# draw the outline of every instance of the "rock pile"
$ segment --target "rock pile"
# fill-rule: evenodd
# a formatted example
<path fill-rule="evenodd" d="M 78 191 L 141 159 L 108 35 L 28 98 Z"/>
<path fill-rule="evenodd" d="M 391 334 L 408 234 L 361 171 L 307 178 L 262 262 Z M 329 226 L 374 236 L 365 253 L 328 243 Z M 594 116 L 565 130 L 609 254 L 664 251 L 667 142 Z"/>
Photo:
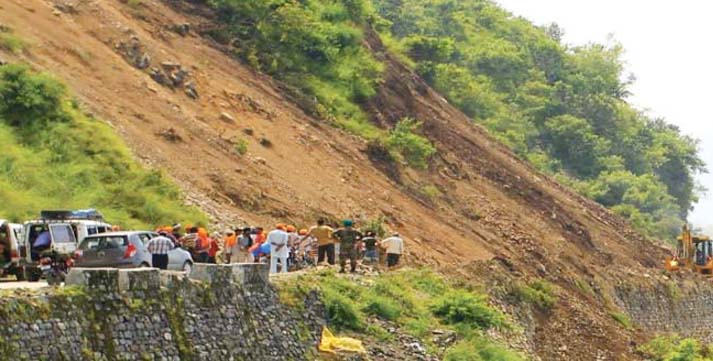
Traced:
<path fill-rule="evenodd" d="M 139 69 L 145 69 L 149 67 L 151 63 L 151 58 L 146 49 L 137 36 L 133 36 L 127 41 L 121 41 L 116 46 L 117 50 L 129 64 Z"/>
<path fill-rule="evenodd" d="M 183 88 L 186 95 L 187 95 L 193 99 L 198 99 L 198 94 L 194 80 L 189 79 L 190 73 L 187 69 L 183 68 L 181 64 L 167 61 L 161 63 L 161 67 L 152 67 L 149 74 L 152 79 L 159 84 L 174 89 L 178 89 Z"/>

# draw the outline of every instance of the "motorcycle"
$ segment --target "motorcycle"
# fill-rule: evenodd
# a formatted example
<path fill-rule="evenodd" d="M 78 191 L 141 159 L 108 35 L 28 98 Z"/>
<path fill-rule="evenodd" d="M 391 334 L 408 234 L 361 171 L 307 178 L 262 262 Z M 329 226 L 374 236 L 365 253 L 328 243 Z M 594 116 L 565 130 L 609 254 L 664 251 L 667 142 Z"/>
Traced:
<path fill-rule="evenodd" d="M 43 254 L 39 262 L 39 269 L 49 285 L 58 285 L 65 281 L 66 275 L 74 263 L 73 258 L 66 255 L 59 254 L 55 252 L 52 252 L 47 254 Z"/>

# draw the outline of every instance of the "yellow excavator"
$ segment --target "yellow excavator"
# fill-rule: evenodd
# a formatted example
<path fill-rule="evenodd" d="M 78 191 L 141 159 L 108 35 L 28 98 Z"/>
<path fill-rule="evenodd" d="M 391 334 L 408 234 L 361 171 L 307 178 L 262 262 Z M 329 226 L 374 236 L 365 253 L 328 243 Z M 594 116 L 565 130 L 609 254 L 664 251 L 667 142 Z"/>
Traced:
<path fill-rule="evenodd" d="M 664 268 L 668 271 L 690 270 L 694 272 L 713 276 L 713 242 L 708 236 L 700 235 L 693 235 L 688 225 L 684 225 L 681 235 L 677 239 L 677 247 L 675 255 L 666 258 Z"/>

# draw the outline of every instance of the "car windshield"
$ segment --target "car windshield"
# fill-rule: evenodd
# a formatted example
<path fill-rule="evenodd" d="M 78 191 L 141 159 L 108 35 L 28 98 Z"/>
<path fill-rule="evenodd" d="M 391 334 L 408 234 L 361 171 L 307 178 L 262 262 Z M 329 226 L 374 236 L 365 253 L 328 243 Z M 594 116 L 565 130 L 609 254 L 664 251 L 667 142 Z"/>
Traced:
<path fill-rule="evenodd" d="M 85 238 L 79 248 L 82 250 L 99 250 L 116 249 L 129 244 L 126 236 L 98 236 L 96 237 L 89 237 Z"/>

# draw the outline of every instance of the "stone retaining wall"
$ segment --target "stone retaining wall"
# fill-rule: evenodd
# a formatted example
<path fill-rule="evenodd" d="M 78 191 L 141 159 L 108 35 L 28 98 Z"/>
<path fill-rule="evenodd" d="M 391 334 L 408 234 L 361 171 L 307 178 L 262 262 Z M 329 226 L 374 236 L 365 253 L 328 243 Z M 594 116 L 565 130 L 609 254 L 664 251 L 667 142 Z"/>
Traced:
<path fill-rule="evenodd" d="M 0 315 L 8 324 L 0 329 L 0 360 L 194 360 L 307 360 L 313 354 L 324 320 L 324 309 L 318 297 L 307 297 L 303 311 L 288 309 L 281 304 L 276 292 L 269 283 L 267 265 L 245 264 L 241 265 L 195 265 L 191 278 L 179 272 L 160 272 L 155 269 L 126 270 L 106 269 L 74 269 L 67 279 L 68 286 L 30 295 L 16 294 L 0 299 Z"/>
<path fill-rule="evenodd" d="M 640 328 L 658 333 L 673 333 L 686 337 L 696 338 L 706 343 L 713 343 L 713 288 L 711 283 L 700 276 L 690 275 L 686 276 L 677 276 L 673 279 L 662 278 L 643 280 L 635 285 L 621 285 L 615 289 L 617 303 L 632 319 Z"/>

